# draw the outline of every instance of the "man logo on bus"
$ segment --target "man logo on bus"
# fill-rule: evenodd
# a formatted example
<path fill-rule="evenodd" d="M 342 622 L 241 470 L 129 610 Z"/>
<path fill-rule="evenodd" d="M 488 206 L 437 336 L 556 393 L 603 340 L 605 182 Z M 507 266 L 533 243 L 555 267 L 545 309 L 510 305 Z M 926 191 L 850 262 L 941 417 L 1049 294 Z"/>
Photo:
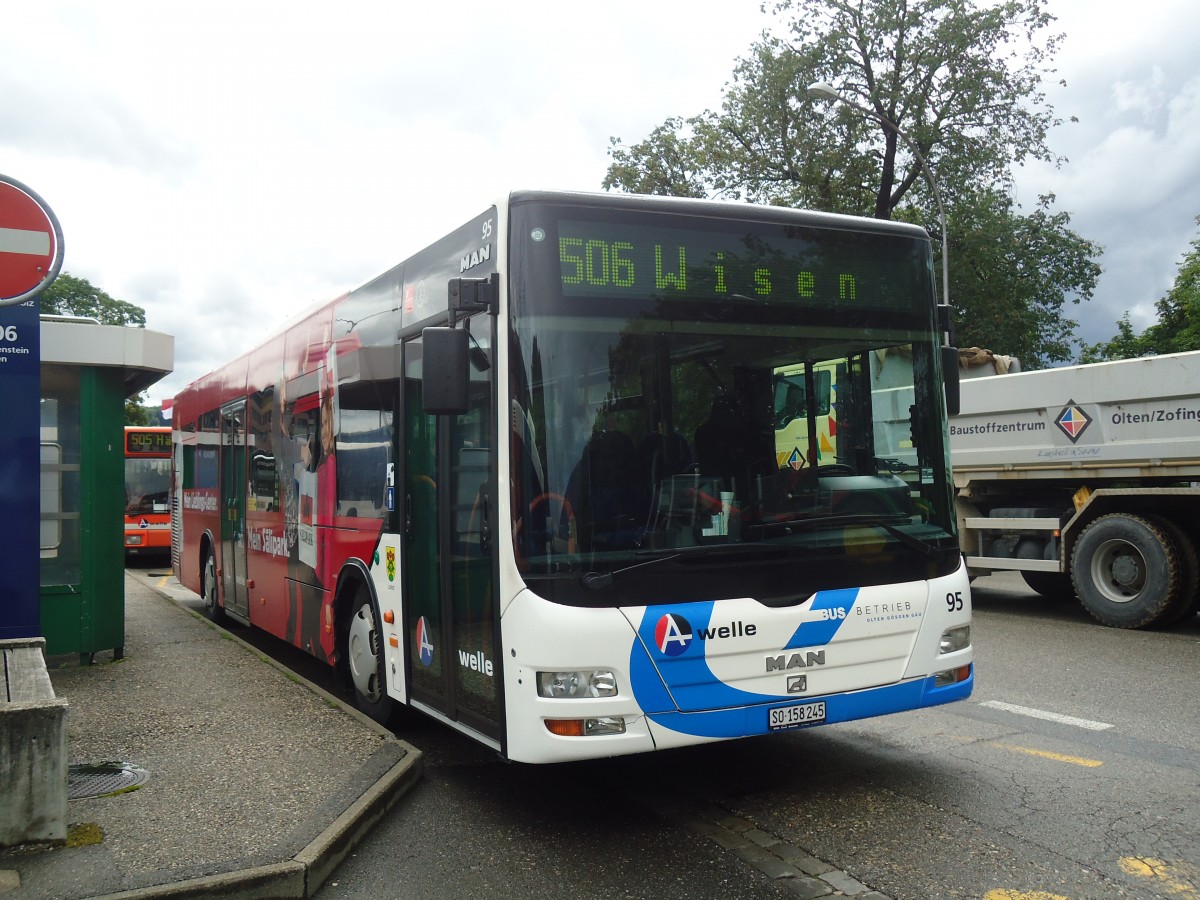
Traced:
<path fill-rule="evenodd" d="M 677 656 L 685 652 L 694 636 L 689 622 L 684 618 L 676 614 L 664 614 L 656 624 L 655 633 L 655 643 L 660 652 L 669 656 Z"/>
<path fill-rule="evenodd" d="M 429 638 L 428 629 L 425 617 L 422 616 L 417 622 L 416 633 L 416 643 L 420 662 L 427 668 L 433 664 L 434 648 L 432 643 Z"/>

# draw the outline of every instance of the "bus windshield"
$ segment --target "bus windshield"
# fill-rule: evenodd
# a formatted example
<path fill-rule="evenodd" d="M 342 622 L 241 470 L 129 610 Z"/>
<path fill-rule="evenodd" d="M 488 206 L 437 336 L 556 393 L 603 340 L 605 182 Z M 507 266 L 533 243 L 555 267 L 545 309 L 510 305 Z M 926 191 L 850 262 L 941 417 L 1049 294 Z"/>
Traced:
<path fill-rule="evenodd" d="M 171 460 L 167 458 L 127 458 L 125 462 L 125 512 L 126 516 L 153 513 L 168 514 L 169 510 L 168 502 L 170 483 Z"/>
<path fill-rule="evenodd" d="M 746 221 L 531 203 L 513 208 L 511 322 L 513 533 L 518 566 L 539 593 L 559 602 L 597 606 L 616 601 L 615 584 L 635 584 L 647 603 L 745 595 L 778 605 L 800 602 L 816 590 L 847 583 L 879 584 L 948 574 L 957 563 L 928 239 L 916 229 L 887 225 L 870 232 L 799 226 L 795 213 Z"/>

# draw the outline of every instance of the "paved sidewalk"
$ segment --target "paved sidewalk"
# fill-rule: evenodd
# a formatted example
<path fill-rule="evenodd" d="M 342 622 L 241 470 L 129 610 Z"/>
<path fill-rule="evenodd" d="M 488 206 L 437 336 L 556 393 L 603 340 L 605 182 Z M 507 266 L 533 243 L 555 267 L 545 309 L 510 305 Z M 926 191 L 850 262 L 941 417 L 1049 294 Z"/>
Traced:
<path fill-rule="evenodd" d="M 126 658 L 113 662 L 111 652 L 98 654 L 95 666 L 79 666 L 77 657 L 50 657 L 48 664 L 56 695 L 67 700 L 69 764 L 127 763 L 144 783 L 115 795 L 71 800 L 68 805 L 68 847 L 0 849 L 0 900 L 124 897 L 310 897 L 357 842 L 421 776 L 421 753 L 323 691 L 282 668 L 171 598 L 195 598 L 175 583 L 155 586 L 146 573 L 125 573 Z"/>

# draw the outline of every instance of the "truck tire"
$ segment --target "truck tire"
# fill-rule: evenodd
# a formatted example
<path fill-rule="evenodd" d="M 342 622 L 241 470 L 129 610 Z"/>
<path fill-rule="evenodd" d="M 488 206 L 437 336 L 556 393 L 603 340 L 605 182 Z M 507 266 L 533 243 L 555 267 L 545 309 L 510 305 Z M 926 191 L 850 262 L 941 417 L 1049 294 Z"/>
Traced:
<path fill-rule="evenodd" d="M 1028 587 L 1043 597 L 1050 599 L 1063 599 L 1073 596 L 1073 587 L 1070 573 L 1031 571 L 1022 571 L 1021 574 Z"/>
<path fill-rule="evenodd" d="M 1195 543 L 1182 526 L 1175 521 L 1162 516 L 1146 516 L 1162 528 L 1175 543 L 1180 555 L 1183 577 L 1179 597 L 1175 606 L 1165 613 L 1162 620 L 1164 624 L 1172 624 L 1191 617 L 1195 613 L 1200 589 L 1200 558 L 1197 553 Z"/>
<path fill-rule="evenodd" d="M 1076 543 L 1071 557 L 1071 573 L 1077 594 L 1084 608 L 1102 624 L 1124 628 L 1142 628 L 1163 620 L 1178 610 L 1186 580 L 1185 563 L 1171 534 L 1156 519 L 1119 513 L 1102 516 L 1087 526 Z"/>

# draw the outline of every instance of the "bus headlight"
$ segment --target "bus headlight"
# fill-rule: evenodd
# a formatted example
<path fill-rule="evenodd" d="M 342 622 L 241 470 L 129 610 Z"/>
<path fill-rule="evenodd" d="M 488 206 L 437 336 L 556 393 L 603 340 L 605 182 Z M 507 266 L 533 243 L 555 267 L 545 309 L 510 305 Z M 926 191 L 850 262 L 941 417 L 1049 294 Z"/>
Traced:
<path fill-rule="evenodd" d="M 942 634 L 939 647 L 939 653 L 943 655 L 963 649 L 970 645 L 970 625 L 964 625 L 945 630 Z"/>
<path fill-rule="evenodd" d="M 141 534 L 136 534 L 134 535 L 127 535 L 125 541 L 126 545 L 131 546 L 136 545 L 140 545 L 144 542 Z"/>
<path fill-rule="evenodd" d="M 615 735 L 624 734 L 626 730 L 624 717 L 602 717 L 596 718 L 564 720 L 552 719 L 546 719 L 545 723 L 547 730 L 556 735 L 565 737 Z"/>
<path fill-rule="evenodd" d="M 611 670 L 590 670 L 592 671 L 537 672 L 538 693 L 540 697 L 573 699 L 617 696 L 618 691 L 615 675 Z"/>

